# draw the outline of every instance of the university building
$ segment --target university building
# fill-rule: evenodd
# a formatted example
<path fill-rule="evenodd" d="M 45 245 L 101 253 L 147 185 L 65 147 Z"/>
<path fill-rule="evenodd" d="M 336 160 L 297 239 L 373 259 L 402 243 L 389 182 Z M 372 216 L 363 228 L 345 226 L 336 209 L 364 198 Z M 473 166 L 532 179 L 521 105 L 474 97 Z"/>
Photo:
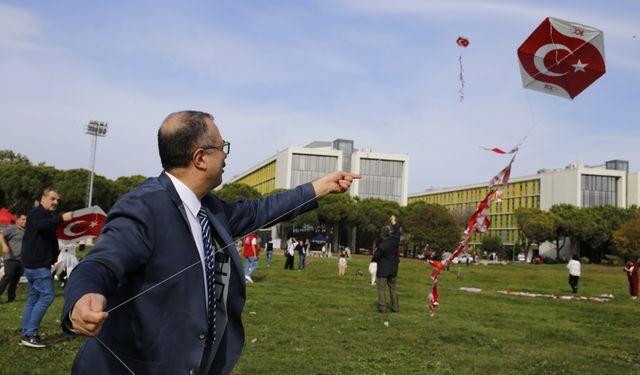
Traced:
<path fill-rule="evenodd" d="M 511 178 L 504 192 L 502 202 L 492 204 L 490 211 L 491 228 L 488 235 L 499 236 L 505 246 L 513 246 L 518 243 L 518 231 L 514 211 L 521 207 L 548 210 L 555 204 L 565 203 L 580 207 L 589 207 L 603 205 L 612 205 L 624 208 L 639 204 L 640 190 L 640 173 L 628 173 L 628 161 L 618 160 L 611 160 L 602 165 L 590 166 L 571 164 L 564 168 L 539 170 L 536 175 L 515 178 Z M 455 214 L 468 217 L 477 207 L 486 194 L 488 187 L 486 182 L 471 185 L 427 191 L 409 195 L 408 203 L 420 201 L 442 205 L 448 208 Z M 539 249 L 541 255 L 555 256 L 555 249 L 547 244 Z M 482 234 L 475 234 L 469 244 L 480 245 Z M 568 249 L 563 249 L 562 254 L 567 255 Z"/>
<path fill-rule="evenodd" d="M 378 198 L 396 202 L 403 206 L 407 204 L 408 196 L 408 178 L 409 156 L 401 154 L 380 153 L 369 150 L 355 150 L 353 140 L 337 139 L 331 142 L 319 141 L 313 142 L 303 147 L 289 147 L 268 158 L 250 169 L 232 178 L 228 183 L 244 183 L 256 189 L 263 195 L 277 189 L 288 189 L 313 180 L 333 171 L 339 170 L 361 174 L 362 178 L 354 181 L 348 193 L 353 197 L 368 198 Z"/>

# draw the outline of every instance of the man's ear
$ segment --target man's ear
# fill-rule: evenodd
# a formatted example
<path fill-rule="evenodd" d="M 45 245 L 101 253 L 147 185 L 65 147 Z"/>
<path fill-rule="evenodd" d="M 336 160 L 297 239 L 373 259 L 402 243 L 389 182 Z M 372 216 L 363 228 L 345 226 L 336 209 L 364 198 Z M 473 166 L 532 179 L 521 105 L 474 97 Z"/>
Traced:
<path fill-rule="evenodd" d="M 205 170 L 207 168 L 207 164 L 205 160 L 204 161 L 204 156 L 206 153 L 206 151 L 200 148 L 195 150 L 192 156 L 191 162 L 194 167 L 201 170 Z"/>

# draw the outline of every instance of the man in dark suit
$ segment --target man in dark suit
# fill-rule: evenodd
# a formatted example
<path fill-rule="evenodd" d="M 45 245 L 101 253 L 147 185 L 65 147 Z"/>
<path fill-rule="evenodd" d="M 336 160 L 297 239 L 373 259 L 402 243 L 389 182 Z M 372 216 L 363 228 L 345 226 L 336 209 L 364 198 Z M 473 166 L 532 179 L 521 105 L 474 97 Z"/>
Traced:
<path fill-rule="evenodd" d="M 381 235 L 382 241 L 378 244 L 371 261 L 377 263 L 378 308 L 379 312 L 386 313 L 386 289 L 389 289 L 391 300 L 391 309 L 394 313 L 399 311 L 398 299 L 396 287 L 396 282 L 398 271 L 399 255 L 400 230 L 396 217 L 392 214 L 390 221 L 393 227 L 386 225 L 381 229 Z"/>
<path fill-rule="evenodd" d="M 335 172 L 293 189 L 254 201 L 224 202 L 209 192 L 221 183 L 229 144 L 222 139 L 212 116 L 203 112 L 188 111 L 170 114 L 163 122 L 158 132 L 159 151 L 164 171 L 159 177 L 148 179 L 135 190 L 122 197 L 111 209 L 99 240 L 93 249 L 74 270 L 67 283 L 62 318 L 63 330 L 97 338 L 86 340 L 73 365 L 73 373 L 93 375 L 123 373 L 148 374 L 226 374 L 231 373 L 245 343 L 241 315 L 245 300 L 245 283 L 242 262 L 234 246 L 234 240 L 267 225 L 271 225 L 317 207 L 317 199 L 327 194 L 345 192 L 357 176 L 349 173 Z"/>

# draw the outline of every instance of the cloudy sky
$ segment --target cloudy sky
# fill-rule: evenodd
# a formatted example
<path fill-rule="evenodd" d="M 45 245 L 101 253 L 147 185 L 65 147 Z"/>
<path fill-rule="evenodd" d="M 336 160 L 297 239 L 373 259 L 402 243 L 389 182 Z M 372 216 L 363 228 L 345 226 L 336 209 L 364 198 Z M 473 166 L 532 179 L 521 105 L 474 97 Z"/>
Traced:
<path fill-rule="evenodd" d="M 224 138 L 233 143 L 225 172 L 227 180 L 288 146 L 303 146 L 315 140 L 354 139 L 356 148 L 410 155 L 409 193 L 416 193 L 428 187 L 446 187 L 486 181 L 508 163 L 505 157 L 483 151 L 482 147 L 510 148 L 526 137 L 513 169 L 512 176 L 530 175 L 542 168 L 559 168 L 571 163 L 592 165 L 616 158 L 630 161 L 630 171 L 640 171 L 640 2 L 635 0 L 601 1 L 502 1 L 352 0 L 68 1 L 0 1 L 0 149 L 10 149 L 26 155 L 35 163 L 43 162 L 61 169 L 89 168 L 90 138 L 82 129 L 91 118 L 109 122 L 108 137 L 99 139 L 96 172 L 109 178 L 137 174 L 152 176 L 161 172 L 155 137 L 159 124 L 168 113 L 185 108 L 212 112 Z M 607 73 L 572 101 L 523 88 L 516 49 L 548 15 L 604 30 Z M 464 100 L 460 102 L 460 55 L 464 66 Z M 468 49 L 455 45 L 458 36 L 469 38 Z"/>

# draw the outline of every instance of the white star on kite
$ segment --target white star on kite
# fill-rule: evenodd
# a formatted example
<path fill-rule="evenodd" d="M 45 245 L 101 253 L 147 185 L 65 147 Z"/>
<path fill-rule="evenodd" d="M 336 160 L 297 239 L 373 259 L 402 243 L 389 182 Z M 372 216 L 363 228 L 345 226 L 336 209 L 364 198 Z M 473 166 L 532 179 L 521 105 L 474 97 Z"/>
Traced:
<path fill-rule="evenodd" d="M 97 226 L 98 226 L 98 222 L 97 221 L 93 221 L 90 223 L 90 227 L 93 228 Z"/>
<path fill-rule="evenodd" d="M 576 64 L 572 64 L 572 65 L 574 68 L 574 72 L 583 71 L 581 72 L 586 72 L 585 69 L 585 67 L 589 64 L 583 64 L 579 58 L 578 61 Z"/>

